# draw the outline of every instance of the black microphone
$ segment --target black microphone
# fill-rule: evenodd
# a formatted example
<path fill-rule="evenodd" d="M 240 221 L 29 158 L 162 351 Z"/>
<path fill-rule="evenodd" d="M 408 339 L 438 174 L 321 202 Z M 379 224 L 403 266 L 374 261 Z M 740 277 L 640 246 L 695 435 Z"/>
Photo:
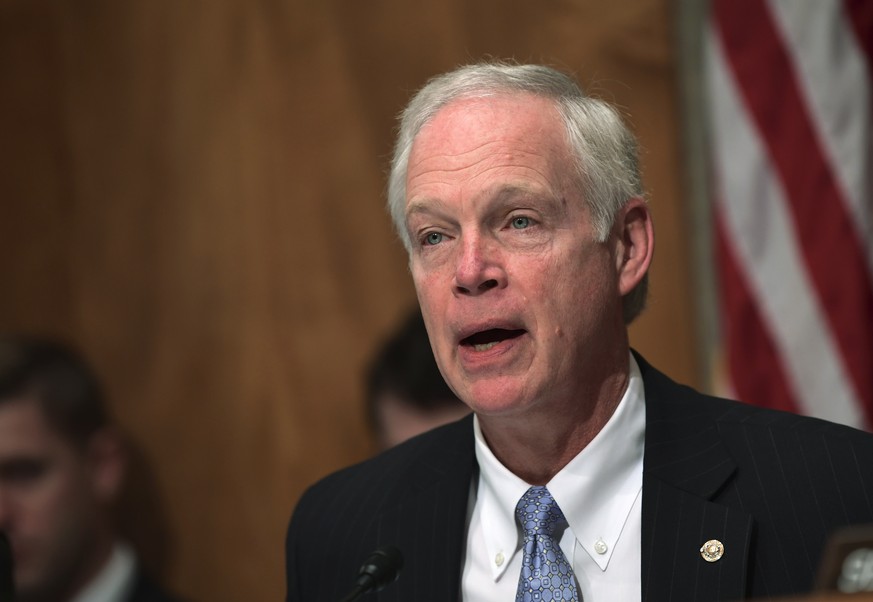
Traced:
<path fill-rule="evenodd" d="M 366 560 L 360 569 L 355 587 L 341 602 L 351 602 L 363 594 L 375 591 L 379 591 L 396 580 L 403 565 L 403 558 L 400 550 L 391 545 L 384 545 L 376 549 Z"/>

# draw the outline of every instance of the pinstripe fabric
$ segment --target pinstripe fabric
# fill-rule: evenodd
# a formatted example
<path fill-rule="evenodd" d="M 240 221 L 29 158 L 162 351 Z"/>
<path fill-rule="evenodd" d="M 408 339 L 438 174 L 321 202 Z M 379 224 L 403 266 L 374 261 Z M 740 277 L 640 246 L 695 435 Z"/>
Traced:
<path fill-rule="evenodd" d="M 812 585 L 827 535 L 840 526 L 873 522 L 873 436 L 841 425 L 707 397 L 672 382 L 638 357 L 645 385 L 647 422 L 643 493 L 643 599 L 647 601 L 738 600 L 745 597 L 764 598 L 808 591 Z M 708 564 L 700 556 L 699 547 L 710 538 L 722 541 L 726 550 L 720 561 Z"/>
<path fill-rule="evenodd" d="M 289 528 L 287 543 L 288 601 L 340 600 L 352 587 L 360 565 L 369 553 L 381 544 L 395 544 L 404 554 L 404 566 L 400 579 L 375 597 L 384 602 L 422 601 L 447 602 L 458 598 L 468 496 L 474 465 L 472 417 L 423 435 L 390 450 L 372 460 L 329 476 L 307 492 L 299 502 Z"/>
<path fill-rule="evenodd" d="M 644 602 L 736 600 L 801 592 L 810 589 L 826 534 L 839 526 L 873 521 L 873 436 L 846 427 L 704 396 L 667 378 L 637 356 L 645 386 L 647 415 L 643 494 L 642 577 Z M 469 486 L 475 470 L 471 418 L 420 436 L 367 462 L 331 475 L 309 490 L 299 502 L 290 525 L 287 542 L 288 602 L 337 601 L 350 589 L 362 560 L 378 545 L 391 542 L 403 550 L 406 566 L 399 580 L 371 599 L 387 602 L 448 602 L 458 600 Z M 718 562 L 706 563 L 698 550 L 710 538 L 723 542 L 725 554 Z"/>

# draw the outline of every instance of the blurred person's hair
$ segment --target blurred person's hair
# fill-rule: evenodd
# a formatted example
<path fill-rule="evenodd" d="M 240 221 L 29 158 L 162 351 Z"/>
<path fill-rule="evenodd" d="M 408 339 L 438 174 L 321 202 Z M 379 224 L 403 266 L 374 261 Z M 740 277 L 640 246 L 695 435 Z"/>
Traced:
<path fill-rule="evenodd" d="M 365 395 L 367 418 L 372 429 L 378 433 L 381 429 L 378 413 L 378 404 L 381 396 L 390 394 L 405 405 L 425 413 L 463 405 L 446 383 L 436 364 L 420 310 L 416 307 L 384 342 L 372 360 L 367 370 L 365 382 Z"/>
<path fill-rule="evenodd" d="M 59 341 L 29 335 L 9 334 L 0 336 L 0 404 L 18 400 L 32 400 L 38 403 L 48 422 L 66 439 L 77 446 L 84 446 L 93 434 L 109 424 L 102 388 L 96 376 L 81 354 L 72 347 Z"/>

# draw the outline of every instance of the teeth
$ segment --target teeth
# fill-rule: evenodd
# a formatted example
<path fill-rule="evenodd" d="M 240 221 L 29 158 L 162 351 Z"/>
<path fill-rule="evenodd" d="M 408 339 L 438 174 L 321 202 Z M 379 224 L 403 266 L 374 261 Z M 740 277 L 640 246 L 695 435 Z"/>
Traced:
<path fill-rule="evenodd" d="M 491 348 L 497 344 L 496 340 L 495 342 L 491 342 L 483 344 L 477 344 L 473 345 L 474 349 L 477 351 L 485 351 Z"/>

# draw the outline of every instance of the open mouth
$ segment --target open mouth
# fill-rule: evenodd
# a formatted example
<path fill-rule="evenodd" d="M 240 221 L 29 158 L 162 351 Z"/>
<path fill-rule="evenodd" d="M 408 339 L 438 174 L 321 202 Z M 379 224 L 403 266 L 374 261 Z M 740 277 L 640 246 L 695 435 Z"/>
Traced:
<path fill-rule="evenodd" d="M 475 333 L 461 340 L 460 343 L 463 346 L 471 347 L 476 351 L 485 351 L 506 340 L 517 338 L 526 332 L 520 329 L 516 330 L 498 329 L 490 329 Z"/>

